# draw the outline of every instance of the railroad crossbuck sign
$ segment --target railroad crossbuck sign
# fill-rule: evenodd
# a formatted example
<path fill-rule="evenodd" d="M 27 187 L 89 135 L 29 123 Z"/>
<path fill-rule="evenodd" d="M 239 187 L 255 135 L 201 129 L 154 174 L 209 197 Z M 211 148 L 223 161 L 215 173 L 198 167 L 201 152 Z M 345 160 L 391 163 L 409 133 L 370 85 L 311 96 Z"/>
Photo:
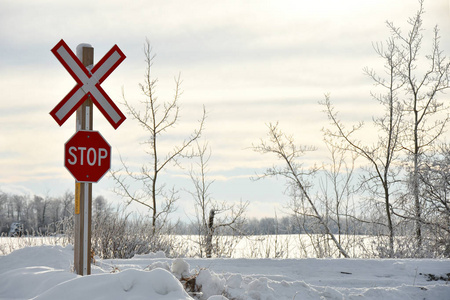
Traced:
<path fill-rule="evenodd" d="M 110 169 L 111 161 L 111 147 L 98 131 L 87 131 L 79 130 L 65 143 L 64 160 L 65 166 L 68 170 L 75 178 L 78 182 L 98 182 L 105 173 Z"/>
<path fill-rule="evenodd" d="M 105 92 L 100 85 L 126 57 L 116 44 L 90 71 L 83 64 L 62 39 L 51 51 L 57 58 L 76 81 L 76 85 L 50 113 L 60 126 L 76 111 L 89 96 L 93 102 L 116 130 L 126 118 L 124 115 Z"/>

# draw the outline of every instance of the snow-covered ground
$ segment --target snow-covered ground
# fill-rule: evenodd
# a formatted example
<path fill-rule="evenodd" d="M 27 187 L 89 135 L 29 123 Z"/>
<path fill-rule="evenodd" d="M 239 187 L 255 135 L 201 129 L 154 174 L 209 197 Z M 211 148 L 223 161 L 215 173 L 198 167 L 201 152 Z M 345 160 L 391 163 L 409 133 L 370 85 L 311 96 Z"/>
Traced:
<path fill-rule="evenodd" d="M 97 260 L 90 276 L 78 276 L 72 272 L 73 258 L 73 246 L 43 246 L 22 248 L 0 258 L 0 299 L 153 299 L 168 300 L 197 298 L 210 300 L 229 299 L 293 300 L 310 299 L 450 299 L 450 260 L 424 259 L 381 260 L 377 259 L 366 260 L 362 259 L 175 259 L 165 258 L 162 253 L 137 256 L 132 259 Z M 183 284 L 187 285 L 197 292 L 188 294 L 179 280 L 180 277 L 196 279 Z"/>

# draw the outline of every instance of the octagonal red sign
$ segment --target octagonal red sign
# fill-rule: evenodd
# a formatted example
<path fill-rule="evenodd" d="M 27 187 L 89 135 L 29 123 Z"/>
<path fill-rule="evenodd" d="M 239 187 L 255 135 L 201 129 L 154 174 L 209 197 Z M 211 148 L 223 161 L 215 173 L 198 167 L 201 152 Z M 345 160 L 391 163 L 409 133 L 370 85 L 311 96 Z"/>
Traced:
<path fill-rule="evenodd" d="M 65 143 L 64 162 L 65 166 L 68 170 L 75 178 L 78 182 L 98 182 L 110 168 L 111 162 L 111 147 L 98 131 L 78 131 Z"/>

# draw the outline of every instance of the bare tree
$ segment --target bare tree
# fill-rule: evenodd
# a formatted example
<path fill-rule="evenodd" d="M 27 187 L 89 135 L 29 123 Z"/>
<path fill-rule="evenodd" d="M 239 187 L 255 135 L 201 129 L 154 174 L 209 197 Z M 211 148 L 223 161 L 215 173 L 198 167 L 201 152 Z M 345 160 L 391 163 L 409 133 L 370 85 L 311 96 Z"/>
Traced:
<path fill-rule="evenodd" d="M 47 228 L 48 231 L 49 229 L 54 232 L 58 232 L 59 228 L 58 229 L 59 222 L 62 218 L 62 214 L 63 204 L 60 198 L 53 198 L 49 200 L 48 211 L 49 216 L 48 219 L 48 227 L 54 227 L 52 228 Z"/>
<path fill-rule="evenodd" d="M 59 222 L 61 229 L 69 238 L 69 239 L 72 238 L 73 223 L 72 219 L 74 215 L 74 200 L 75 196 L 73 192 L 68 190 L 63 194 L 63 195 L 58 198 L 61 203 L 61 211 L 62 209 Z"/>
<path fill-rule="evenodd" d="M 17 195 L 12 196 L 14 207 L 16 211 L 16 221 L 22 221 L 23 213 L 25 209 L 26 205 L 26 198 L 23 196 Z"/>
<path fill-rule="evenodd" d="M 389 234 L 389 248 L 388 257 L 394 256 L 394 226 L 392 218 L 392 187 L 397 181 L 396 177 L 397 173 L 394 163 L 398 159 L 399 145 L 399 136 L 401 116 L 401 110 L 396 102 L 395 90 L 399 88 L 393 86 L 394 73 L 390 73 L 390 78 L 387 83 L 376 76 L 373 72 L 369 72 L 372 78 L 376 79 L 376 82 L 389 90 L 383 95 L 372 95 L 384 106 L 385 114 L 380 118 L 374 119 L 375 125 L 380 129 L 379 138 L 376 144 L 372 145 L 365 145 L 359 140 L 355 136 L 358 131 L 362 129 L 364 123 L 360 123 L 348 130 L 339 118 L 337 113 L 331 103 L 329 96 L 326 96 L 323 104 L 333 129 L 325 129 L 324 132 L 330 143 L 334 143 L 333 147 L 351 151 L 362 157 L 368 162 L 369 166 L 366 171 L 368 175 L 363 183 L 373 192 L 377 195 L 380 188 L 382 197 L 384 203 L 387 226 Z M 391 72 L 394 69 L 389 64 L 395 60 L 387 59 L 388 63 L 388 68 Z M 338 141 L 333 142 L 333 138 Z M 390 57 L 391 53 L 386 56 Z"/>
<path fill-rule="evenodd" d="M 403 126 L 406 138 L 402 145 L 411 157 L 412 163 L 412 189 L 414 208 L 414 213 L 412 218 L 415 222 L 415 234 L 418 250 L 422 245 L 422 206 L 420 198 L 420 170 L 423 156 L 443 133 L 449 120 L 448 113 L 438 114 L 449 110 L 443 101 L 438 101 L 438 96 L 450 87 L 449 74 L 450 62 L 444 55 L 440 47 L 440 38 L 438 26 L 434 26 L 431 53 L 425 56 L 426 62 L 419 66 L 420 52 L 423 42 L 423 30 L 422 16 L 425 12 L 423 6 L 424 0 L 419 0 L 419 8 L 416 14 L 407 21 L 411 29 L 405 34 L 391 22 L 386 23 L 392 34 L 392 40 L 396 42 L 395 54 L 400 60 L 400 64 L 395 68 L 400 77 L 400 81 L 405 83 L 403 103 L 407 117 Z"/>
<path fill-rule="evenodd" d="M 179 99 L 181 95 L 181 80 L 179 75 L 175 80 L 175 92 L 173 98 L 166 102 L 160 102 L 155 93 L 157 80 L 150 75 L 154 56 L 148 39 L 144 46 L 146 68 L 144 84 L 140 84 L 140 88 L 145 97 L 141 103 L 143 107 L 142 109 L 127 101 L 123 94 L 124 104 L 129 115 L 148 133 L 148 137 L 144 142 L 148 147 L 145 152 L 149 155 L 149 161 L 143 164 L 139 171 L 133 171 L 122 158 L 123 169 L 111 173 L 117 184 L 116 193 L 125 198 L 128 203 L 135 202 L 146 206 L 152 213 L 153 235 L 156 231 L 158 223 L 163 224 L 169 213 L 174 210 L 174 205 L 178 197 L 176 188 L 170 189 L 160 182 L 160 175 L 170 164 L 177 164 L 179 158 L 185 156 L 191 144 L 199 138 L 202 132 L 206 114 L 203 108 L 203 114 L 199 122 L 199 127 L 189 136 L 178 144 L 173 146 L 171 151 L 162 155 L 159 142 L 162 135 L 168 135 L 169 130 L 173 129 L 179 120 Z M 140 184 L 140 189 L 135 189 L 129 181 Z"/>
<path fill-rule="evenodd" d="M 67 218 L 72 216 L 73 215 L 74 205 L 74 198 L 75 196 L 73 192 L 71 191 L 66 191 L 63 196 L 60 197 L 60 201 L 62 202 L 62 218 Z"/>
<path fill-rule="evenodd" d="M 244 215 L 249 202 L 241 202 L 237 205 L 219 201 L 213 199 L 210 193 L 210 188 L 214 181 L 208 179 L 208 166 L 211 155 L 211 151 L 206 141 L 202 146 L 196 140 L 196 153 L 192 155 L 198 156 L 197 168 L 191 167 L 189 174 L 195 189 L 190 192 L 195 202 L 196 219 L 200 240 L 201 254 L 205 252 L 207 258 L 211 258 L 213 251 L 213 236 L 221 228 L 228 228 L 236 232 L 240 233 L 245 220 Z"/>
<path fill-rule="evenodd" d="M 263 178 L 271 176 L 281 176 L 287 179 L 291 190 L 291 194 L 294 200 L 300 202 L 300 206 L 295 205 L 292 208 L 295 214 L 304 213 L 296 210 L 299 207 L 309 206 L 311 210 L 311 216 L 318 220 L 325 232 L 332 240 L 339 251 L 347 259 L 349 255 L 336 238 L 323 215 L 320 212 L 314 200 L 311 196 L 308 190 L 309 184 L 306 178 L 311 177 L 318 170 L 314 168 L 306 173 L 299 161 L 300 157 L 304 155 L 306 152 L 316 150 L 312 147 L 296 145 L 292 136 L 288 136 L 278 129 L 278 124 L 269 124 L 268 141 L 261 140 L 259 145 L 253 145 L 253 150 L 260 153 L 265 154 L 269 153 L 274 155 L 283 162 L 284 167 L 274 166 L 266 170 L 266 172 L 257 178 Z"/>
<path fill-rule="evenodd" d="M 354 177 L 355 163 L 357 155 L 344 149 L 337 148 L 332 145 L 326 144 L 330 154 L 330 160 L 323 164 L 323 178 L 320 178 L 320 184 L 322 207 L 325 207 L 325 218 L 334 232 L 336 232 L 338 241 L 345 248 L 350 249 L 354 248 L 354 240 L 356 227 L 354 222 L 361 222 L 356 217 L 356 206 L 352 198 L 356 194 L 356 190 Z"/>
<path fill-rule="evenodd" d="M 7 214 L 8 210 L 8 195 L 0 190 L 0 236 L 1 236 L 3 232 L 10 222 Z"/>
<path fill-rule="evenodd" d="M 35 219 L 34 223 L 35 223 L 32 227 L 37 231 L 39 232 L 44 225 L 45 217 L 45 209 L 46 203 L 45 205 L 46 200 L 42 197 L 37 195 L 35 195 L 33 201 L 33 208 Z"/>

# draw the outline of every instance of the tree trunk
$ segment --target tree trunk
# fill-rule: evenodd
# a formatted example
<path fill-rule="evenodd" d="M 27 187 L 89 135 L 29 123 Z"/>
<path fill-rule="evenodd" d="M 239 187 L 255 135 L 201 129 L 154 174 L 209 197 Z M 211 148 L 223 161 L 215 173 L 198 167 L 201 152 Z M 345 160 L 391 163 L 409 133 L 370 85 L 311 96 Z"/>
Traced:
<path fill-rule="evenodd" d="M 415 119 L 414 130 L 414 160 L 413 189 L 414 201 L 415 223 L 415 233 L 417 246 L 416 250 L 420 251 L 422 247 L 421 221 L 421 208 L 419 196 L 419 145 L 418 128 L 420 121 L 418 116 L 417 103 L 417 99 L 415 99 L 414 106 L 414 115 Z"/>
<path fill-rule="evenodd" d="M 419 175 L 418 158 L 419 154 L 415 152 L 414 157 L 414 163 L 413 186 L 414 201 L 415 219 L 415 234 L 416 238 L 417 248 L 419 252 L 422 247 L 422 243 L 421 222 L 421 208 L 419 194 Z"/>
<path fill-rule="evenodd" d="M 206 248 L 206 256 L 207 258 L 211 258 L 212 250 L 212 239 L 214 231 L 214 221 L 215 211 L 216 210 L 212 209 L 210 211 L 208 224 L 207 225 Z"/>
<path fill-rule="evenodd" d="M 385 207 L 388 224 L 389 236 L 389 256 L 391 259 L 394 255 L 394 230 L 392 220 L 389 196 L 389 191 L 387 187 L 387 186 L 384 187 L 385 195 Z M 386 181 L 385 184 L 386 186 Z"/>

